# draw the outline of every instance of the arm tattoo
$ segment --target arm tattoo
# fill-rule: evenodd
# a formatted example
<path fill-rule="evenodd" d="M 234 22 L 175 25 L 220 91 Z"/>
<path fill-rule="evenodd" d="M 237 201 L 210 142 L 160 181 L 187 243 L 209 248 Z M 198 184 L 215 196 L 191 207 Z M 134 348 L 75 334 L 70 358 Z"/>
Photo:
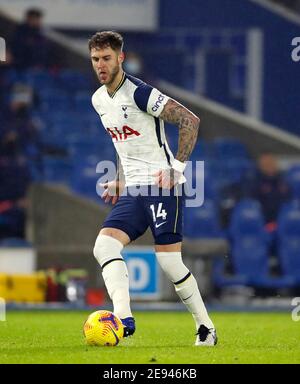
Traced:
<path fill-rule="evenodd" d="M 179 126 L 179 134 L 178 151 L 176 157 L 177 160 L 184 162 L 188 160 L 195 146 L 197 140 L 200 121 L 201 120 L 190 111 L 186 108 L 174 100 L 170 99 L 164 107 L 162 112 L 159 117 L 165 121 L 172 124 Z"/>

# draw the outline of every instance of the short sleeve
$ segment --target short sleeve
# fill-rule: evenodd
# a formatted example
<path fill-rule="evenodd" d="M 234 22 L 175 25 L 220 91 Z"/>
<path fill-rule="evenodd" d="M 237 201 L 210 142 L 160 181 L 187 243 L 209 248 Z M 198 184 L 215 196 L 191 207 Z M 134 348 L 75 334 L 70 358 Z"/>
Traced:
<path fill-rule="evenodd" d="M 96 95 L 94 94 L 91 99 L 92 106 L 93 106 L 95 110 L 99 115 L 99 111 L 97 105 L 96 99 Z"/>
<path fill-rule="evenodd" d="M 154 88 L 147 84 L 143 83 L 143 84 L 139 85 L 135 91 L 134 96 L 135 103 L 137 104 L 138 108 L 147 113 L 155 117 L 159 117 L 165 105 L 169 99 L 169 97 L 160 92 L 158 89 Z"/>

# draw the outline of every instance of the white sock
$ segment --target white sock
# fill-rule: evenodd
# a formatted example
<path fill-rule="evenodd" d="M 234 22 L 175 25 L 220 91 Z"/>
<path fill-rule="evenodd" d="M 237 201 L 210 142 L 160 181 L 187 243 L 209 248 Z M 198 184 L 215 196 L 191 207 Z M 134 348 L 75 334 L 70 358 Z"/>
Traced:
<path fill-rule="evenodd" d="M 103 269 L 102 274 L 108 293 L 113 303 L 113 312 L 122 319 L 133 316 L 130 307 L 129 284 L 128 270 L 121 254 L 121 250 L 123 249 L 123 244 L 117 240 L 109 236 L 103 235 L 98 235 L 94 249 L 94 255 Z"/>
<path fill-rule="evenodd" d="M 209 328 L 215 328 L 208 314 L 200 293 L 197 282 L 194 277 L 189 271 L 187 267 L 183 264 L 181 252 L 160 252 L 156 253 L 157 259 L 162 268 L 170 280 L 174 283 L 175 291 L 191 313 L 195 321 L 196 331 L 199 327 L 202 324 Z"/>
<path fill-rule="evenodd" d="M 184 282 L 179 284 L 175 284 L 175 290 L 178 295 L 191 313 L 194 319 L 197 331 L 201 324 L 205 325 L 208 328 L 214 328 L 214 325 L 211 320 L 208 314 L 202 298 L 199 290 L 197 282 L 192 273 Z"/>
<path fill-rule="evenodd" d="M 133 316 L 130 307 L 129 284 L 128 272 L 126 265 L 124 261 L 114 261 L 104 267 L 102 274 L 108 293 L 113 303 L 114 310 L 113 311 L 116 315 L 122 319 Z"/>

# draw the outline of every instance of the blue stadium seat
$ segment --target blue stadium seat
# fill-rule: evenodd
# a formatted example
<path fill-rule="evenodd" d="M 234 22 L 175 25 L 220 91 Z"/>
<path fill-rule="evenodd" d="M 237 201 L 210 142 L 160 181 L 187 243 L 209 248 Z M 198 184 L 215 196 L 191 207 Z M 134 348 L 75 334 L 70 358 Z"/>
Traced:
<path fill-rule="evenodd" d="M 247 276 L 235 274 L 227 274 L 225 265 L 226 261 L 224 258 L 219 257 L 214 259 L 212 265 L 212 277 L 213 283 L 215 287 L 220 288 L 236 286 L 246 286 L 248 285 L 248 281 Z"/>
<path fill-rule="evenodd" d="M 202 35 L 192 35 L 192 33 L 189 33 L 188 35 L 184 37 L 184 44 L 185 44 L 191 49 L 199 49 L 199 47 L 203 46 L 205 42 L 205 37 Z"/>
<path fill-rule="evenodd" d="M 207 174 L 205 177 L 204 182 L 205 182 L 204 187 L 204 198 L 207 199 L 212 200 L 216 203 L 214 204 L 218 204 L 220 198 L 219 193 L 219 188 L 218 181 L 217 179 L 212 177 Z"/>
<path fill-rule="evenodd" d="M 45 181 L 49 182 L 58 183 L 69 184 L 72 173 L 73 167 L 72 163 L 69 159 L 52 157 L 46 155 L 43 160 L 44 172 L 44 177 Z"/>
<path fill-rule="evenodd" d="M 207 141 L 202 140 L 198 140 L 192 153 L 190 157 L 190 160 L 195 161 L 210 161 L 214 160 L 214 156 L 212 144 Z"/>
<path fill-rule="evenodd" d="M 97 161 L 95 158 L 94 162 L 91 158 L 90 162 L 86 157 L 85 161 L 82 161 L 75 166 L 74 167 L 71 183 L 71 187 L 73 191 L 85 197 L 90 198 L 99 202 L 103 202 L 100 198 L 97 193 L 97 185 L 99 178 L 102 176 L 96 172 Z"/>
<path fill-rule="evenodd" d="M 285 275 L 280 277 L 272 277 L 269 273 L 268 250 L 268 244 L 265 240 L 264 235 L 260 238 L 256 236 L 244 236 L 244 237 L 235 242 L 232 249 L 232 262 L 234 270 L 237 275 L 246 277 L 247 281 L 247 285 L 255 287 L 272 288 L 276 289 L 283 288 L 292 287 L 295 282 L 291 277 Z"/>
<path fill-rule="evenodd" d="M 298 285 L 300 285 L 300 201 L 295 201 L 285 205 L 282 209 L 279 216 L 278 223 L 279 256 L 282 270 L 285 274 L 293 276 L 296 280 Z"/>
<path fill-rule="evenodd" d="M 93 107 L 91 102 L 92 92 L 81 91 L 76 93 L 74 99 L 75 108 L 76 112 L 81 113 L 81 112 L 86 113 L 95 113 L 96 115 L 96 112 Z"/>
<path fill-rule="evenodd" d="M 21 83 L 25 82 L 25 78 L 24 74 L 14 69 L 10 69 L 10 70 L 6 72 L 5 79 L 5 81 L 7 85 L 11 85 L 17 83 Z"/>
<path fill-rule="evenodd" d="M 78 137 L 78 135 L 81 135 L 81 137 L 86 137 L 85 133 L 85 128 L 81 122 L 81 121 L 73 119 L 69 119 L 62 122 L 56 122 L 52 124 L 51 128 L 51 132 L 55 135 L 59 135 L 62 137 L 66 136 L 68 140 L 68 137 Z"/>
<path fill-rule="evenodd" d="M 283 205 L 280 211 L 278 219 L 278 232 L 279 236 L 288 236 L 293 235 L 297 236 L 300 232 L 299 224 L 300 201 L 296 199 L 289 202 Z"/>
<path fill-rule="evenodd" d="M 65 111 L 69 111 L 70 112 L 72 111 L 71 106 L 71 99 L 67 93 L 62 91 L 56 90 L 52 90 L 42 96 L 41 101 L 41 110 L 44 111 L 48 111 L 53 113 L 57 113 Z"/>
<path fill-rule="evenodd" d="M 44 88 L 38 89 L 37 92 L 38 95 L 40 100 L 42 101 L 47 100 L 53 98 L 55 98 L 56 93 L 59 94 L 63 94 L 67 96 L 69 95 L 65 92 L 65 90 L 59 87 L 55 84 L 52 84 Z"/>
<path fill-rule="evenodd" d="M 78 116 L 73 109 L 71 110 L 61 110 L 61 109 L 55 112 L 55 113 L 47 111 L 44 111 L 43 114 L 48 120 L 48 121 L 51 125 L 57 123 L 62 123 L 66 121 L 70 121 L 75 122 L 79 119 L 80 121 L 80 115 Z M 64 96 L 67 96 L 65 95 L 67 94 L 63 93 Z"/>
<path fill-rule="evenodd" d="M 101 136 L 105 135 L 105 131 L 98 116 L 95 111 L 89 113 L 87 109 L 84 113 L 78 113 L 78 111 L 63 110 L 59 110 L 54 113 L 46 111 L 39 113 L 42 119 L 47 122 L 49 129 L 58 132 L 64 133 L 64 131 L 61 127 L 66 126 L 66 129 L 70 135 L 73 133 L 80 134 L 81 132 L 83 138 L 89 137 L 98 138 Z"/>
<path fill-rule="evenodd" d="M 225 273 L 224 260 L 216 260 L 214 264 L 213 273 L 213 279 L 216 286 L 221 287 L 241 285 L 259 288 L 276 289 L 281 289 L 294 287 L 296 285 L 296 281 L 294 277 L 288 274 L 284 274 L 281 276 L 271 276 L 269 272 L 268 249 L 268 244 L 264 236 L 259 237 L 255 236 L 244 236 L 233 243 L 231 255 L 231 261 L 234 273 L 233 275 L 228 275 Z"/>
<path fill-rule="evenodd" d="M 239 240 L 242 236 L 247 235 L 257 236 L 259 238 L 264 236 L 267 240 L 267 235 L 264 230 L 265 224 L 263 214 L 261 208 L 260 203 L 255 200 L 249 199 L 242 199 L 236 206 L 232 214 L 229 230 L 231 237 L 235 240 Z"/>
<path fill-rule="evenodd" d="M 248 158 L 249 156 L 248 151 L 246 147 L 243 143 L 238 140 L 231 138 L 219 138 L 213 141 L 213 143 L 215 155 L 217 158 L 231 158 L 229 159 L 236 158 Z"/>
<path fill-rule="evenodd" d="M 244 281 L 244 284 L 252 287 L 271 288 L 277 289 L 282 288 L 291 287 L 295 284 L 295 280 L 290 276 L 285 275 L 278 277 L 272 277 L 269 273 L 269 263 L 268 259 L 269 249 L 269 238 L 264 229 L 264 221 L 260 205 L 256 200 L 246 199 L 240 202 L 233 211 L 229 231 L 232 245 L 231 254 L 231 261 L 235 275 L 231 277 L 224 276 L 218 262 L 218 267 L 215 271 L 215 281 L 218 286 L 227 286 L 239 284 Z"/>
<path fill-rule="evenodd" d="M 293 166 L 288 170 L 287 175 L 287 180 L 291 188 L 293 196 L 293 198 L 297 198 L 300 199 L 300 164 L 298 164 Z"/>
<path fill-rule="evenodd" d="M 222 173 L 227 185 L 237 184 L 245 180 L 249 180 L 254 174 L 256 168 L 254 162 L 246 158 L 239 159 L 229 159 L 219 163 L 220 169 L 220 173 Z"/>
<path fill-rule="evenodd" d="M 234 159 L 225 158 L 223 159 L 219 159 L 219 161 L 214 161 L 214 171 L 215 177 L 218 181 L 219 189 L 222 190 L 233 185 L 241 184 L 251 179 L 251 178 L 255 172 L 255 166 L 254 162 L 248 159 L 244 158 Z"/>
<path fill-rule="evenodd" d="M 74 135 L 69 141 L 68 146 L 69 152 L 73 158 L 78 158 L 86 157 L 92 155 L 98 156 L 99 160 L 103 159 L 107 154 L 106 148 L 103 145 L 100 136 L 95 138 L 91 137 L 84 137 L 81 135 L 77 135 L 79 136 Z"/>
<path fill-rule="evenodd" d="M 43 147 L 46 153 L 58 153 L 62 155 L 67 155 L 68 149 L 68 138 L 63 136 L 61 133 L 54 133 L 50 131 L 44 131 L 42 135 L 42 141 Z"/>
<path fill-rule="evenodd" d="M 90 75 L 83 72 L 71 69 L 65 69 L 60 72 L 59 76 L 58 76 L 61 84 L 64 88 L 70 92 L 75 92 L 81 90 L 87 90 L 91 88 L 92 84 L 91 78 Z"/>
<path fill-rule="evenodd" d="M 251 236 L 244 235 L 241 239 L 237 239 L 233 242 L 232 253 L 232 262 L 235 273 L 247 277 L 247 281 L 249 285 L 260 285 L 260 286 L 265 284 L 265 279 L 268 275 L 269 270 L 268 263 L 268 247 L 263 235 L 261 237 L 250 235 Z"/>
<path fill-rule="evenodd" d="M 35 88 L 35 90 L 39 92 L 42 90 L 52 88 L 58 85 L 57 81 L 57 77 L 51 74 L 46 70 L 36 69 L 28 69 L 24 74 L 24 78 L 25 82 L 31 85 Z"/>
<path fill-rule="evenodd" d="M 211 200 L 206 200 L 203 205 L 203 206 L 195 208 L 185 208 L 184 217 L 184 221 L 185 225 L 184 227 L 185 235 L 190 238 L 217 238 L 224 237 L 220 226 L 219 215 L 216 204 Z"/>

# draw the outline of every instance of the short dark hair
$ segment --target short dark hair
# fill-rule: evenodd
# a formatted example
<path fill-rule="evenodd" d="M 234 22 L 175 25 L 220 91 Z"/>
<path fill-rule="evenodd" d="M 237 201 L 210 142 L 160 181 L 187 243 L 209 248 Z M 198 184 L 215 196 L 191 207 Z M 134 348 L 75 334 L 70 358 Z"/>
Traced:
<path fill-rule="evenodd" d="M 89 48 L 90 52 L 93 48 L 100 49 L 110 47 L 115 51 L 122 51 L 124 42 L 123 43 L 123 38 L 118 32 L 112 31 L 101 31 L 103 32 L 98 32 L 92 36 L 90 40 L 89 41 Z"/>
<path fill-rule="evenodd" d="M 26 17 L 41 17 L 39 18 L 43 17 L 43 11 L 41 9 L 37 8 L 31 8 L 26 11 Z"/>

